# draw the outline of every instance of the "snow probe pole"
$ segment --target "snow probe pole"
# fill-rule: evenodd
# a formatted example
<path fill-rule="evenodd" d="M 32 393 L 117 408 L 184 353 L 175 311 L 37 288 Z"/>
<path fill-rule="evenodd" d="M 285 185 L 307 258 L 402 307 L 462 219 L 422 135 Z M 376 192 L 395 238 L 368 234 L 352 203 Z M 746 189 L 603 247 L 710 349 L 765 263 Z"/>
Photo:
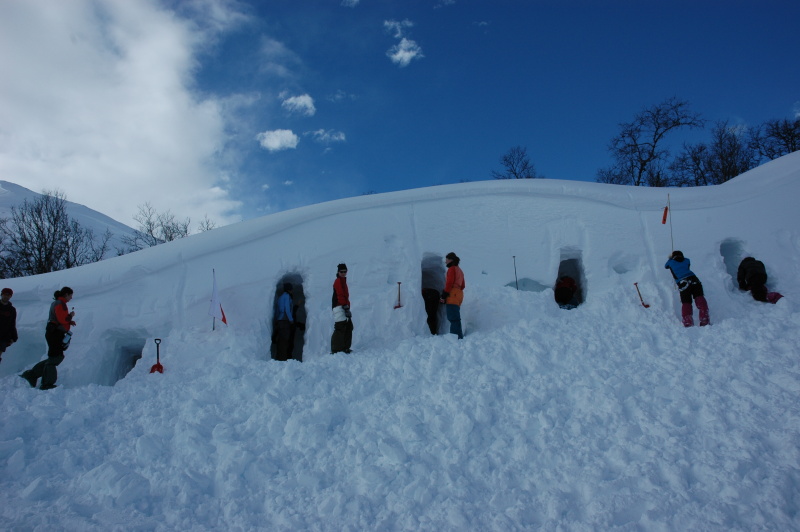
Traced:
<path fill-rule="evenodd" d="M 650 305 L 644 302 L 638 286 L 638 282 L 635 282 L 634 284 L 636 288 L 638 294 L 642 305 L 645 308 L 649 308 Z"/>
<path fill-rule="evenodd" d="M 662 219 L 662 225 L 666 224 L 667 218 L 669 218 L 670 226 L 671 249 L 674 251 L 674 244 L 672 224 L 672 218 L 669 214 L 671 209 L 670 200 L 670 196 L 668 192 L 668 200 L 667 205 L 664 209 Z"/>
<path fill-rule="evenodd" d="M 517 273 L 515 258 L 515 256 L 512 256 L 514 266 L 515 282 L 516 289 L 519 290 L 518 284 Z"/>
<path fill-rule="evenodd" d="M 150 373 L 158 372 L 163 374 L 164 369 L 160 362 L 160 347 L 161 339 L 157 338 L 154 341 L 156 345 L 157 351 L 157 363 L 151 367 Z"/>
<path fill-rule="evenodd" d="M 401 300 L 401 293 L 400 288 L 401 282 L 397 282 L 398 286 L 398 298 L 397 303 L 394 307 L 394 309 L 397 309 L 402 307 Z"/>

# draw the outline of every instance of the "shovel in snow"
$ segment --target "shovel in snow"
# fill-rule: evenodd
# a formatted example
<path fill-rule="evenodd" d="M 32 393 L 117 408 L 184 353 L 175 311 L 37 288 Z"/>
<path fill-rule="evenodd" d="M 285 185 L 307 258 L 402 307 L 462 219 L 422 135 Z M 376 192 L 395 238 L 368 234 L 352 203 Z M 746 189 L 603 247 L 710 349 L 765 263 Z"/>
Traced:
<path fill-rule="evenodd" d="M 164 369 L 160 362 L 160 347 L 161 339 L 156 338 L 154 341 L 156 345 L 157 351 L 157 363 L 151 367 L 150 373 L 154 373 L 156 372 L 163 373 Z"/>
<path fill-rule="evenodd" d="M 638 282 L 635 282 L 634 284 L 636 288 L 638 294 L 642 305 L 645 308 L 649 308 L 650 306 L 649 304 L 645 303 L 643 299 L 640 291 L 638 286 Z"/>

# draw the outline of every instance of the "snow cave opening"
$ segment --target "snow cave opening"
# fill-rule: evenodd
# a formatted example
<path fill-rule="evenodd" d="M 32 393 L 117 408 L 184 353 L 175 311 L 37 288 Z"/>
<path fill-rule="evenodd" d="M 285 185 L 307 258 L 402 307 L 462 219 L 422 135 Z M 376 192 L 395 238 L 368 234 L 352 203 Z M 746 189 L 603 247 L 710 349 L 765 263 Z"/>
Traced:
<path fill-rule="evenodd" d="M 566 309 L 573 309 L 580 305 L 584 302 L 586 293 L 585 286 L 585 275 L 580 251 L 569 249 L 562 249 L 561 254 L 561 258 L 555 283 L 553 287 L 554 291 L 554 298 L 559 306 Z"/>
<path fill-rule="evenodd" d="M 744 248 L 744 242 L 733 238 L 729 238 L 721 242 L 720 247 L 720 252 L 726 271 L 730 277 L 730 289 L 738 289 L 738 283 L 737 278 L 739 263 L 748 255 Z"/>
<path fill-rule="evenodd" d="M 143 331 L 138 331 L 122 329 L 113 329 L 104 333 L 104 340 L 108 348 L 108 352 L 112 354 L 112 358 L 106 366 L 108 370 L 104 378 L 99 378 L 99 384 L 113 385 L 128 374 L 142 357 L 148 335 Z"/>
<path fill-rule="evenodd" d="M 428 328 L 432 334 L 443 334 L 447 332 L 445 313 L 445 307 L 439 303 L 440 294 L 444 289 L 446 271 L 444 257 L 438 254 L 426 252 L 423 256 L 421 264 L 422 271 L 421 280 L 421 292 L 425 306 Z"/>
<path fill-rule="evenodd" d="M 271 358 L 277 360 L 286 360 L 293 359 L 302 362 L 303 358 L 303 351 L 305 342 L 306 314 L 305 298 L 303 286 L 303 277 L 298 273 L 286 273 L 278 282 L 275 289 L 273 301 L 272 328 L 272 339 L 270 349 Z M 284 286 L 291 283 L 292 311 L 294 323 L 289 326 L 278 323 L 278 300 L 284 292 Z"/>

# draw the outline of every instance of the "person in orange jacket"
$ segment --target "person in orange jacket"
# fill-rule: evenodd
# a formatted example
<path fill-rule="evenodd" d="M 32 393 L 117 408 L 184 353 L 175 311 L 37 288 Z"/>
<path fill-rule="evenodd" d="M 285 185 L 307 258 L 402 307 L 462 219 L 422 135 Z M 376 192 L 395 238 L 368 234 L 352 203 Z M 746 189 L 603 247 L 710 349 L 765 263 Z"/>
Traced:
<path fill-rule="evenodd" d="M 446 265 L 448 269 L 446 274 L 445 287 L 440 302 L 446 304 L 446 312 L 447 318 L 450 323 L 450 333 L 457 335 L 458 339 L 463 339 L 464 336 L 461 322 L 460 307 L 463 301 L 463 291 L 465 287 L 465 281 L 463 271 L 459 268 L 460 259 L 453 251 L 446 255 Z"/>
<path fill-rule="evenodd" d="M 29 382 L 32 387 L 36 387 L 37 379 L 42 378 L 40 389 L 45 390 L 56 388 L 57 372 L 56 368 L 64 359 L 64 352 L 68 347 L 72 334 L 69 329 L 76 324 L 73 320 L 75 312 L 69 310 L 67 305 L 73 297 L 73 290 L 69 287 L 64 287 L 54 293 L 54 300 L 50 307 L 48 322 L 46 327 L 45 336 L 48 347 L 48 358 L 38 363 L 29 370 L 24 371 L 20 376 Z"/>

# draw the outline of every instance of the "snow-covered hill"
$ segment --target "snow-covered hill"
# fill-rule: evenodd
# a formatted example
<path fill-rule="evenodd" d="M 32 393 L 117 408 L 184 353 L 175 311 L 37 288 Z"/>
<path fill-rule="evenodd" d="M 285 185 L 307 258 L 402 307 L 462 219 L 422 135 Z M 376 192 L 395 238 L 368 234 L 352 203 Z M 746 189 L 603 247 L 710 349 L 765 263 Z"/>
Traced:
<path fill-rule="evenodd" d="M 104 235 L 107 229 L 113 235 L 109 242 L 108 250 L 105 257 L 117 256 L 117 249 L 127 249 L 121 239 L 123 236 L 136 234 L 134 229 L 83 205 L 67 201 L 66 206 L 67 213 L 71 219 L 77 220 L 82 227 L 92 230 L 97 240 Z M 24 201 L 32 202 L 42 195 L 26 188 L 10 182 L 0 180 L 0 217 L 9 217 L 11 213 L 11 208 L 21 206 Z"/>
<path fill-rule="evenodd" d="M 347 199 L 276 214 L 69 271 L 8 281 L 15 292 L 21 338 L 2 358 L 0 521 L 8 528 L 195 530 L 786 530 L 800 527 L 800 416 L 798 363 L 800 270 L 800 215 L 794 203 L 800 191 L 800 152 L 766 164 L 722 186 L 687 189 L 655 189 L 545 180 L 478 182 Z M 14 375 L 45 355 L 43 328 L 51 293 L 64 284 L 73 287 L 77 327 L 55 391 L 35 391 Z M 444 280 L 443 256 L 451 250 L 459 254 L 467 285 L 462 313 L 467 337 L 462 341 L 428 334 L 420 289 Z M 275 289 L 286 279 L 305 294 L 308 319 L 303 364 L 268 360 Z M 675 242 L 704 284 L 713 326 L 686 330 L 680 325 L 678 296 L 664 263 Z M 355 331 L 353 355 L 329 356 L 331 287 L 338 262 L 347 262 Z M 746 254 L 766 262 L 772 287 L 787 296 L 776 305 L 759 304 L 735 288 L 731 275 Z M 564 268 L 581 280 L 584 303 L 572 312 L 556 307 L 551 286 Z M 212 268 L 229 324 L 211 329 Z M 158 336 L 165 374 L 149 374 Z M 660 223 L 669 193 L 671 222 Z M 640 305 L 634 281 L 650 307 Z M 403 307 L 395 309 L 399 282 Z"/>

